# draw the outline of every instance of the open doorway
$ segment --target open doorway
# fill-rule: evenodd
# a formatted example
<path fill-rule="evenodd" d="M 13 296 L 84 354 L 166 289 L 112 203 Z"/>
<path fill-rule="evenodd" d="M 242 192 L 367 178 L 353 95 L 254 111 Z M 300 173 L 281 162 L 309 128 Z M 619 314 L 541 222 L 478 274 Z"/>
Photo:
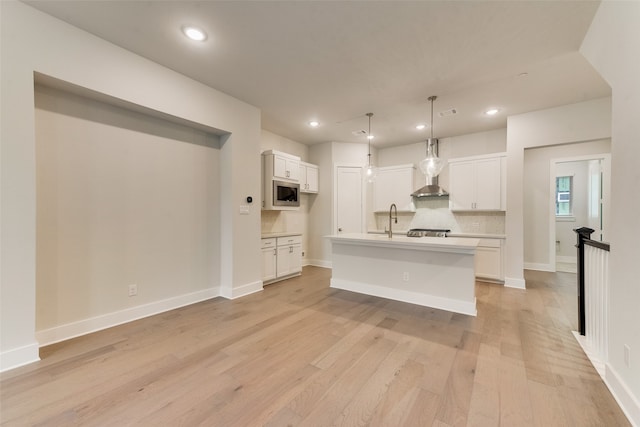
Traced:
<path fill-rule="evenodd" d="M 551 164 L 552 203 L 551 237 L 550 241 L 555 244 L 550 253 L 554 254 L 555 270 L 561 272 L 576 273 L 577 269 L 575 228 L 586 227 L 593 229 L 592 239 L 602 241 L 606 240 L 605 236 L 608 228 L 605 226 L 608 213 L 609 173 L 610 154 L 602 154 L 577 158 L 552 159 Z"/>

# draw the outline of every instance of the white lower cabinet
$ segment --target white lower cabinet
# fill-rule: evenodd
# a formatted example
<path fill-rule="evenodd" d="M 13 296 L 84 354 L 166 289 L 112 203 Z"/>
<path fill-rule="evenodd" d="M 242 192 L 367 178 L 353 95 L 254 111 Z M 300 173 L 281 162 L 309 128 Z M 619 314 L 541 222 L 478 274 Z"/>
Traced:
<path fill-rule="evenodd" d="M 263 283 L 269 282 L 269 283 L 300 274 L 302 270 L 302 260 L 301 251 L 302 235 L 294 235 L 282 237 L 262 239 L 262 279 Z"/>
<path fill-rule="evenodd" d="M 503 260 L 502 239 L 481 239 L 476 249 L 475 264 L 475 274 L 478 279 L 487 279 L 495 281 L 504 281 Z"/>
<path fill-rule="evenodd" d="M 261 257 L 262 259 L 262 281 L 264 282 L 272 280 L 276 278 L 277 254 L 276 242 L 276 238 L 269 238 L 267 239 L 262 239 L 261 251 L 262 251 Z"/>

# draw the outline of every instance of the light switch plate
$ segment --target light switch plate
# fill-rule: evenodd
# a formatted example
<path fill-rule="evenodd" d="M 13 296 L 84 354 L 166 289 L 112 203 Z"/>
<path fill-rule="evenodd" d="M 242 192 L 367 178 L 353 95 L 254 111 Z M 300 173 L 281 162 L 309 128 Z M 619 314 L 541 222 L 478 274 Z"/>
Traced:
<path fill-rule="evenodd" d="M 239 213 L 242 215 L 248 215 L 249 213 L 249 206 L 247 205 L 240 205 Z"/>

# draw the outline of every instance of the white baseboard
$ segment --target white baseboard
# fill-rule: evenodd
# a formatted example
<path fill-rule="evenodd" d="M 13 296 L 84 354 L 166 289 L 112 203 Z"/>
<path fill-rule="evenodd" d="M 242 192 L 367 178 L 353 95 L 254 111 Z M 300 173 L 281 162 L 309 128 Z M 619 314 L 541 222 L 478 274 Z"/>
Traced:
<path fill-rule="evenodd" d="M 34 343 L 0 353 L 0 372 L 2 372 L 17 368 L 40 360 L 39 355 L 39 346 L 38 342 L 34 342 Z"/>
<path fill-rule="evenodd" d="M 515 278 L 505 277 L 505 279 L 504 286 L 507 287 L 519 289 L 526 289 L 526 284 L 524 278 Z"/>
<path fill-rule="evenodd" d="M 332 264 L 331 261 L 315 259 L 312 259 L 308 260 L 308 265 L 325 268 L 332 268 Z"/>
<path fill-rule="evenodd" d="M 428 307 L 450 311 L 467 315 L 476 316 L 477 314 L 475 297 L 473 303 L 461 301 L 403 290 L 393 289 L 365 283 L 336 279 L 331 279 L 330 285 L 332 288 L 341 289 L 364 294 L 420 305 Z"/>
<path fill-rule="evenodd" d="M 578 342 L 607 387 L 608 387 L 619 406 L 632 425 L 636 427 L 640 426 L 640 403 L 611 365 L 601 360 L 595 355 L 591 351 L 584 336 L 575 331 L 572 332 Z"/>
<path fill-rule="evenodd" d="M 526 263 L 525 261 L 524 265 L 524 269 L 540 271 L 551 272 L 555 272 L 555 266 L 551 264 L 547 263 Z"/>
<path fill-rule="evenodd" d="M 576 331 L 572 331 L 575 338 L 582 348 L 586 355 L 589 359 L 601 378 L 605 381 L 605 362 L 600 359 L 591 349 L 587 343 L 586 337 L 581 335 Z"/>
<path fill-rule="evenodd" d="M 640 426 L 640 402 L 636 396 L 632 392 L 611 365 L 607 363 L 605 366 L 605 383 L 609 389 L 622 410 L 632 425 L 636 427 Z"/>
<path fill-rule="evenodd" d="M 44 346 L 101 330 L 178 308 L 184 306 L 210 299 L 221 295 L 217 287 L 174 297 L 138 306 L 62 325 L 53 328 L 37 331 L 35 335 L 40 346 Z"/>
<path fill-rule="evenodd" d="M 263 283 L 260 279 L 259 281 L 252 282 L 241 286 L 232 288 L 222 287 L 220 291 L 219 295 L 227 299 L 234 299 L 249 295 L 253 293 L 258 292 L 263 290 Z"/>
<path fill-rule="evenodd" d="M 556 262 L 567 263 L 577 263 L 577 257 L 575 256 L 556 256 Z"/>

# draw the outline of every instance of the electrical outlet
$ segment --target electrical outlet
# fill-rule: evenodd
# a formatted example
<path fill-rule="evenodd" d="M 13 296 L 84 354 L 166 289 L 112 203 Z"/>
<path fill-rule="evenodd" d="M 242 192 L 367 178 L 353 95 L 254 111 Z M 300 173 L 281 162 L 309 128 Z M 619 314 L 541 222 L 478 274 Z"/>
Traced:
<path fill-rule="evenodd" d="M 628 345 L 624 345 L 624 362 L 626 367 L 630 367 L 630 348 Z"/>
<path fill-rule="evenodd" d="M 409 272 L 404 272 L 403 275 L 403 281 L 407 282 L 408 280 L 409 282 Z"/>
<path fill-rule="evenodd" d="M 136 296 L 137 294 L 137 284 L 130 284 L 129 286 L 129 290 L 128 290 L 130 298 L 132 296 Z"/>

